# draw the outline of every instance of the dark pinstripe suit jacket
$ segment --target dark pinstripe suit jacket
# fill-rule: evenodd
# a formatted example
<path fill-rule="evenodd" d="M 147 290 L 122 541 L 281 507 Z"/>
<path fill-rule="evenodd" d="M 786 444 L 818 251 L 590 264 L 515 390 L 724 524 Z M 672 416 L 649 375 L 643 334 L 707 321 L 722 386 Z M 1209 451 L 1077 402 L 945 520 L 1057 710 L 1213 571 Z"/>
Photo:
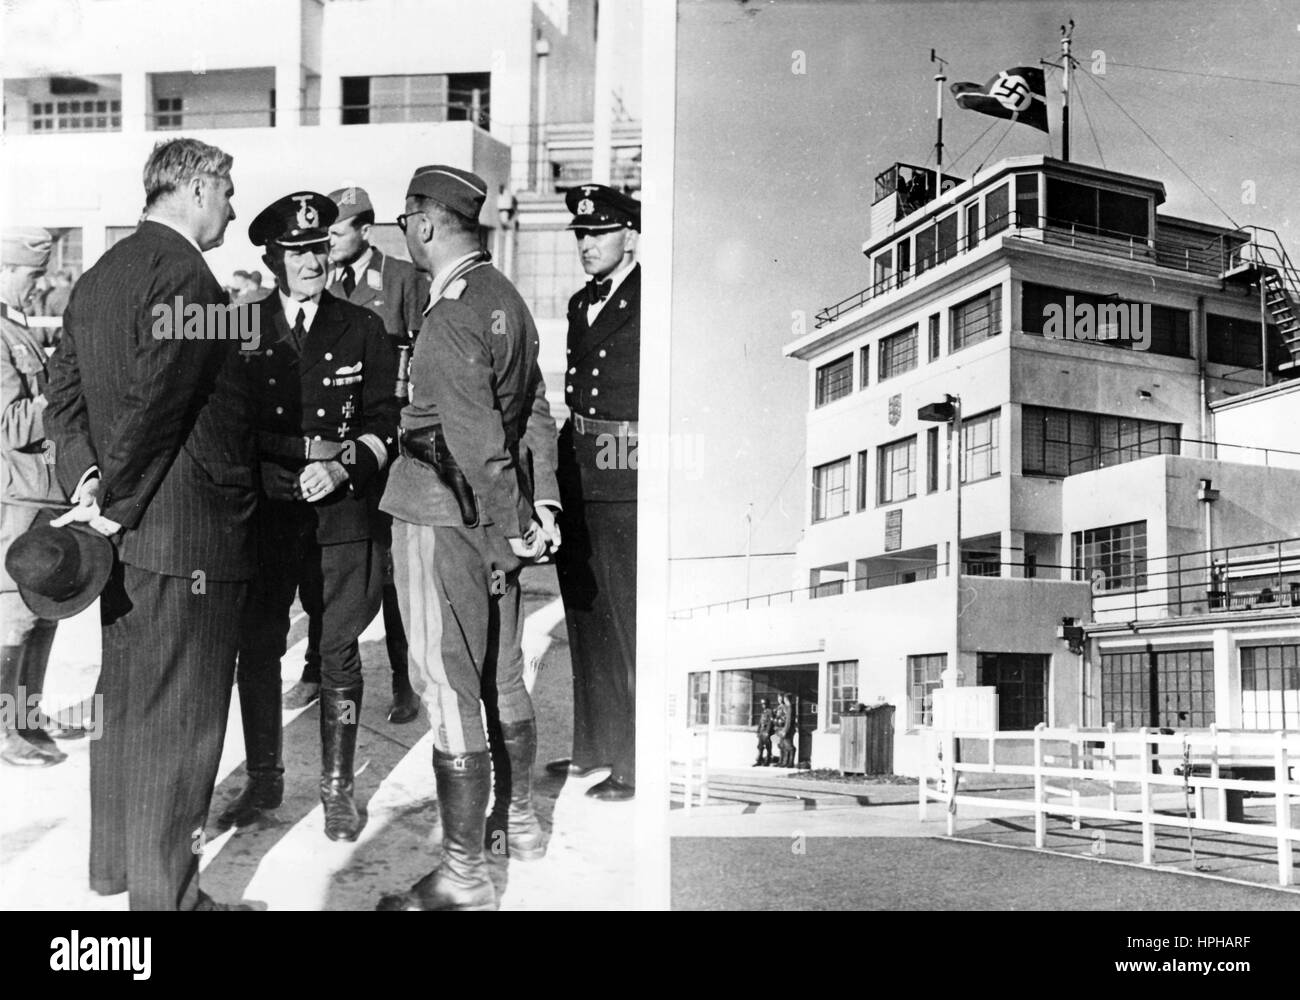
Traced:
<path fill-rule="evenodd" d="M 46 426 L 58 449 L 57 475 L 69 494 L 90 465 L 101 469 L 99 500 L 103 514 L 124 527 L 118 552 L 124 563 L 158 574 L 187 577 L 200 570 L 211 580 L 239 580 L 252 578 L 256 567 L 251 523 L 256 501 L 254 475 L 255 455 L 247 384 L 237 366 L 238 340 L 182 339 L 159 338 L 157 304 L 193 306 L 207 307 L 225 305 L 226 296 L 197 249 L 169 227 L 147 220 L 129 237 L 112 247 L 77 283 L 64 316 L 64 333 L 51 363 Z"/>

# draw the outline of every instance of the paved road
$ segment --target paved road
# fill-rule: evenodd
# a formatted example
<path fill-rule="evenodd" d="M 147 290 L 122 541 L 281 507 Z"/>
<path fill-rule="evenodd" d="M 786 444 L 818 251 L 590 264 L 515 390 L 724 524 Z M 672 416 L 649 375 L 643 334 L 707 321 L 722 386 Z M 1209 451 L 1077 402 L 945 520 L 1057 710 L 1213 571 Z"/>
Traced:
<path fill-rule="evenodd" d="M 938 910 L 1300 910 L 1300 895 L 1100 862 L 923 837 L 821 837 L 795 834 L 785 837 L 675 837 L 671 846 L 673 909 L 835 910 L 846 909 Z"/>

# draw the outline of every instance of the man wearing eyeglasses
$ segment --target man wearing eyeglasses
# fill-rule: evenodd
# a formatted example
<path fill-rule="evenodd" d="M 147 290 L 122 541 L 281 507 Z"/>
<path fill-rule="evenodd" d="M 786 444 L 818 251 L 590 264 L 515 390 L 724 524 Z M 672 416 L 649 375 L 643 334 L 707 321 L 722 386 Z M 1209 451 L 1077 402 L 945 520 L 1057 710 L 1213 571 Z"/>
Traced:
<path fill-rule="evenodd" d="M 540 343 L 534 322 L 516 288 L 492 266 L 478 239 L 478 221 L 488 192 L 483 178 L 453 166 L 419 167 L 409 185 L 401 224 L 414 265 L 433 276 L 433 293 L 411 361 L 409 404 L 402 410 L 401 453 L 390 474 L 381 509 L 392 515 L 395 574 L 404 620 L 409 624 L 412 673 L 421 680 L 433 731 L 433 763 L 441 825 L 441 865 L 406 892 L 381 898 L 380 910 L 492 910 L 498 905 L 487 871 L 485 848 L 506 847 L 512 860 L 537 860 L 546 854 L 546 838 L 533 809 L 531 791 L 537 739 L 533 705 L 523 679 L 522 608 L 518 572 L 526 560 L 538 558 L 555 532 L 554 429 L 537 360 Z M 498 805 L 508 803 L 502 826 L 490 832 L 485 817 L 496 769 Z M 499 729 L 501 755 L 489 753 L 488 729 Z"/>
<path fill-rule="evenodd" d="M 566 400 L 571 415 L 559 439 L 559 477 L 564 545 L 557 553 L 557 572 L 565 610 L 574 685 L 573 759 L 550 762 L 547 771 L 585 777 L 608 768 L 608 776 L 585 791 L 593 799 L 610 802 L 632 799 L 635 785 L 636 528 L 640 269 L 634 257 L 640 229 L 640 203 L 617 189 L 595 184 L 570 189 L 566 198 L 582 264 L 591 281 L 569 300 Z"/>
<path fill-rule="evenodd" d="M 276 276 L 279 294 L 242 308 L 260 310 L 261 349 L 242 353 L 256 404 L 254 418 L 263 494 L 257 518 L 261 570 L 250 597 L 241 641 L 237 676 L 246 747 L 247 787 L 221 818 L 221 825 L 245 826 L 280 804 L 283 793 L 280 669 L 290 625 L 289 611 L 296 594 L 308 615 L 321 621 L 320 786 L 325 835 L 332 840 L 355 840 L 364 823 L 354 800 L 354 764 L 363 691 L 359 636 L 380 609 L 386 527 L 378 512 L 381 476 L 396 446 L 396 352 L 377 315 L 326 292 L 328 232 L 338 208 L 324 195 L 304 190 L 281 198 L 262 211 L 249 227 L 249 242 L 266 248 L 264 260 Z"/>

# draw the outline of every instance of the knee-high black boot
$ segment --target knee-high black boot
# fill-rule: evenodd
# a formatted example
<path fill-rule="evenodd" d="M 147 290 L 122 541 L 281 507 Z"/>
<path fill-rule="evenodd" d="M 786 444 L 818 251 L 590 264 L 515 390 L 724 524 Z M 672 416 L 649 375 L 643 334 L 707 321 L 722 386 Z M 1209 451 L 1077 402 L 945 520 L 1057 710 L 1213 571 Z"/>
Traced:
<path fill-rule="evenodd" d="M 325 811 L 325 834 L 331 840 L 355 840 L 364 824 L 354 801 L 354 761 L 363 689 L 361 683 L 345 688 L 320 688 L 320 724 L 322 744 L 322 771 L 320 785 L 321 800 Z"/>
<path fill-rule="evenodd" d="M 412 721 L 419 715 L 419 700 L 410 684 L 408 662 L 408 642 L 400 614 L 395 584 L 385 583 L 383 588 L 382 609 L 385 632 L 385 641 L 391 668 L 393 699 L 387 714 L 389 723 L 400 724 Z"/>
<path fill-rule="evenodd" d="M 280 679 L 278 671 L 263 671 L 264 676 L 247 677 L 241 669 L 237 679 L 246 753 L 247 782 L 237 799 L 218 817 L 219 828 L 250 826 L 266 811 L 278 807 L 283 799 L 282 729 Z"/>
<path fill-rule="evenodd" d="M 35 742 L 28 738 L 33 731 L 28 728 L 28 694 L 22 680 L 24 646 L 18 645 L 0 647 L 0 759 L 9 764 L 20 766 L 48 766 L 62 762 L 66 757 L 46 735 L 42 742 Z"/>
<path fill-rule="evenodd" d="M 384 896 L 376 908 L 380 910 L 496 910 L 497 902 L 484 855 L 484 838 L 486 811 L 491 788 L 491 755 L 486 751 L 454 755 L 444 753 L 434 748 L 433 759 L 442 832 L 442 858 L 438 868 L 420 880 L 406 893 Z"/>
<path fill-rule="evenodd" d="M 487 824 L 485 846 L 493 855 L 507 854 L 510 858 L 521 861 L 539 860 L 546 855 L 546 836 L 535 813 L 532 800 L 533 774 L 537 746 L 536 723 L 531 719 L 522 722 L 502 723 L 500 728 L 505 760 L 495 760 L 494 781 L 496 800 Z"/>

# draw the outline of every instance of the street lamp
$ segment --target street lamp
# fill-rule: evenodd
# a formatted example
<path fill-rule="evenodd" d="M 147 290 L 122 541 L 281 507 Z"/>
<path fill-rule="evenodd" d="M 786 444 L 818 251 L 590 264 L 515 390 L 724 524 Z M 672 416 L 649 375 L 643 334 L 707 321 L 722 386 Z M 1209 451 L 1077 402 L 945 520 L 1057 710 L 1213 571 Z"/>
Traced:
<path fill-rule="evenodd" d="M 949 547 L 948 572 L 953 581 L 954 601 L 954 630 L 950 668 L 943 677 L 943 686 L 947 688 L 956 687 L 960 655 L 960 618 L 961 534 L 961 493 L 960 460 L 962 418 L 960 396 L 946 393 L 944 401 L 928 404 L 917 410 L 918 419 L 925 422 L 948 423 L 952 429 L 948 446 L 949 469 L 954 495 L 954 533 Z"/>

